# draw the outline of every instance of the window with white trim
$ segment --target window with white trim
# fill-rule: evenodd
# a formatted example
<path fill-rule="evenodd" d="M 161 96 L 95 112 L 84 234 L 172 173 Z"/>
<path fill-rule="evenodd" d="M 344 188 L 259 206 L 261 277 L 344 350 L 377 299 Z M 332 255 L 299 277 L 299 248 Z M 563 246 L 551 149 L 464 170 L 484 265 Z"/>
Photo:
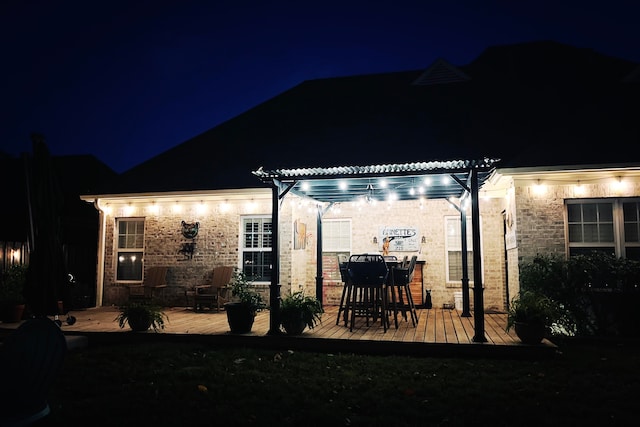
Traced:
<path fill-rule="evenodd" d="M 622 198 L 608 198 L 606 199 L 578 199 L 566 201 L 568 247 L 570 256 L 590 253 L 594 251 L 606 252 L 616 256 L 629 259 L 640 260 L 640 199 Z"/>
<path fill-rule="evenodd" d="M 324 262 L 328 268 L 323 267 L 324 278 L 329 281 L 342 281 L 339 267 L 339 263 L 347 262 L 351 253 L 352 232 L 351 234 L 352 223 L 350 219 L 327 219 L 322 221 L 322 247 Z M 338 264 L 335 264 L 336 260 Z"/>
<path fill-rule="evenodd" d="M 270 216 L 249 216 L 242 218 L 242 242 L 241 246 L 242 250 L 242 269 L 245 274 L 251 281 L 260 282 L 271 282 L 272 260 L 272 245 L 273 241 L 272 226 L 272 221 Z"/>
<path fill-rule="evenodd" d="M 323 221 L 322 226 L 322 242 L 323 252 L 337 252 L 349 254 L 351 250 L 351 219 L 328 219 Z"/>
<path fill-rule="evenodd" d="M 463 277 L 462 258 L 462 243 L 461 224 L 459 216 L 445 216 L 445 243 L 446 257 L 445 261 L 446 265 L 446 282 L 460 283 Z M 466 232 L 467 236 L 467 259 L 469 283 L 473 283 L 473 237 L 471 217 L 467 216 Z M 482 253 L 479 255 L 482 257 Z"/>
<path fill-rule="evenodd" d="M 144 236 L 144 220 L 139 218 L 124 218 L 122 219 L 117 219 L 117 258 L 116 281 L 125 281 L 129 282 L 142 281 L 143 277 Z"/>

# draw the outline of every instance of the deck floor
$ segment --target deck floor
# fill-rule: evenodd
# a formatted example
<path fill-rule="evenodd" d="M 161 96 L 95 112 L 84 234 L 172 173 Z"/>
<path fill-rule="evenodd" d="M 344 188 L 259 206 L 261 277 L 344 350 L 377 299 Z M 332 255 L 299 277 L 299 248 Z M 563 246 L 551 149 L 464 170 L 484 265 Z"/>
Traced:
<path fill-rule="evenodd" d="M 117 307 L 92 308 L 70 312 L 77 320 L 72 326 L 66 323 L 66 314 L 58 317 L 63 321 L 62 328 L 66 335 L 88 335 L 90 340 L 125 340 L 132 336 L 150 338 L 198 339 L 211 342 L 232 342 L 236 344 L 265 346 L 269 345 L 316 349 L 328 351 L 349 351 L 369 353 L 405 353 L 434 355 L 439 353 L 464 354 L 470 350 L 494 355 L 547 353 L 556 347 L 547 340 L 537 346 L 522 345 L 514 331 L 506 332 L 506 313 L 484 313 L 485 342 L 474 342 L 474 317 L 460 317 L 461 312 L 454 309 L 418 309 L 418 324 L 414 327 L 410 321 L 400 320 L 397 329 L 391 319 L 391 328 L 385 332 L 379 321 L 366 325 L 363 319 L 357 319 L 352 332 L 342 322 L 336 326 L 337 307 L 331 306 L 325 308 L 321 323 L 313 329 L 306 329 L 302 335 L 295 337 L 270 333 L 270 312 L 266 310 L 257 314 L 251 333 L 239 335 L 230 333 L 225 312 L 196 312 L 186 307 L 168 307 L 164 309 L 168 318 L 165 324 L 165 329 L 160 332 L 131 333 L 128 328 L 121 329 L 115 319 L 118 314 Z M 10 329 L 18 327 L 20 323 L 0 323 L 0 329 Z"/>

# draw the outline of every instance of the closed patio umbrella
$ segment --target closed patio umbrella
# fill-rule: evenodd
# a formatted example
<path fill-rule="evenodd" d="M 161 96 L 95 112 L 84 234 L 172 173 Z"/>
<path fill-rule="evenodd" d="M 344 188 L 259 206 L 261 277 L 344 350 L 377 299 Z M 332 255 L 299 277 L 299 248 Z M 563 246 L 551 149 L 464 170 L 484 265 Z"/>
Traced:
<path fill-rule="evenodd" d="M 68 287 L 64 253 L 62 243 L 61 217 L 63 209 L 63 197 L 48 149 L 42 136 L 37 134 L 31 134 L 33 153 L 31 162 L 28 158 L 25 163 L 27 183 L 30 224 L 30 256 L 25 293 L 28 307 L 36 317 L 59 314 L 58 301 L 65 301 Z"/>

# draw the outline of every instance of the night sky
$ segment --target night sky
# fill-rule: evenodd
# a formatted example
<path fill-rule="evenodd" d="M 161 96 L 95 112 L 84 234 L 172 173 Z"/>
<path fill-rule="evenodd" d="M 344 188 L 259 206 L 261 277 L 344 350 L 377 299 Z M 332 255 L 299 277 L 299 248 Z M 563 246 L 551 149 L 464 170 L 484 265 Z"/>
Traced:
<path fill-rule="evenodd" d="M 390 1 L 299 1 L 236 0 L 232 1 L 4 0 L 0 6 L 0 38 L 2 42 L 2 65 L 0 69 L 0 150 L 15 156 L 31 150 L 30 132 L 43 133 L 52 155 L 92 154 L 120 173 L 267 100 L 308 79 L 427 68 L 436 59 L 443 58 L 455 65 L 467 65 L 488 46 L 538 40 L 553 40 L 640 62 L 640 2 L 636 0 L 596 2 L 574 1 L 491 1 L 479 0 L 457 1 L 400 0 Z"/>

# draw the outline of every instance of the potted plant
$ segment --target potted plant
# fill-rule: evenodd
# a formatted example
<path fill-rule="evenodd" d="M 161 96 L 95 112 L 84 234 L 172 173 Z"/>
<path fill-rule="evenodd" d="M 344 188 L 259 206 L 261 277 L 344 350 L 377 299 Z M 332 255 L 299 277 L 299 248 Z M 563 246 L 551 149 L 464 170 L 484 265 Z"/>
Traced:
<path fill-rule="evenodd" d="M 26 281 L 27 267 L 23 265 L 14 265 L 4 271 L 0 278 L 0 320 L 7 323 L 21 321 L 24 313 L 26 301 L 23 292 Z"/>
<path fill-rule="evenodd" d="M 231 293 L 232 299 L 224 304 L 225 309 L 229 325 L 232 333 L 247 333 L 251 331 L 254 320 L 258 312 L 266 308 L 266 305 L 261 294 L 252 288 L 249 280 L 244 272 L 236 268 L 233 273 L 229 286 Z"/>
<path fill-rule="evenodd" d="M 557 304 L 550 298 L 540 292 L 529 290 L 521 290 L 512 300 L 507 313 L 507 324 L 506 328 L 507 332 L 513 327 L 517 335 L 524 344 L 539 344 L 549 331 L 552 324 L 559 316 L 559 309 Z"/>
<path fill-rule="evenodd" d="M 324 311 L 320 302 L 317 298 L 305 295 L 304 291 L 300 290 L 289 294 L 281 301 L 280 316 L 281 325 L 285 332 L 290 335 L 300 335 L 306 328 L 313 329 L 321 320 L 322 315 Z"/>
<path fill-rule="evenodd" d="M 120 307 L 120 312 L 114 320 L 118 321 L 120 328 L 124 328 L 127 323 L 132 331 L 138 332 L 142 331 L 146 331 L 150 328 L 157 332 L 165 327 L 165 321 L 169 319 L 160 307 L 149 303 L 141 302 L 131 302 Z"/>

